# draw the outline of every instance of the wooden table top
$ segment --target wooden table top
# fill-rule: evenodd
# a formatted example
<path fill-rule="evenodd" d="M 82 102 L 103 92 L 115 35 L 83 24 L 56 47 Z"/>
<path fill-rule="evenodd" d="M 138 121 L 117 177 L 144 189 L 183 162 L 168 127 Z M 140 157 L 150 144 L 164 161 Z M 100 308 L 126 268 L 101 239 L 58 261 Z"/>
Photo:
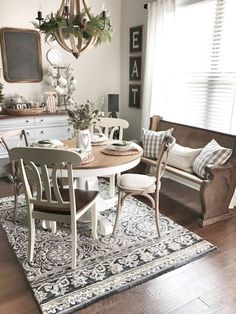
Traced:
<path fill-rule="evenodd" d="M 94 160 L 86 164 L 80 165 L 79 169 L 80 168 L 86 169 L 107 168 L 127 164 L 140 158 L 141 158 L 142 154 L 142 150 L 132 155 L 120 156 L 108 155 L 101 152 L 101 150 L 107 145 L 99 145 L 95 146 L 92 146 L 92 153 L 94 157 Z M 62 142 L 64 142 L 67 146 L 72 148 L 75 147 L 75 141 L 73 140 L 66 140 Z"/>

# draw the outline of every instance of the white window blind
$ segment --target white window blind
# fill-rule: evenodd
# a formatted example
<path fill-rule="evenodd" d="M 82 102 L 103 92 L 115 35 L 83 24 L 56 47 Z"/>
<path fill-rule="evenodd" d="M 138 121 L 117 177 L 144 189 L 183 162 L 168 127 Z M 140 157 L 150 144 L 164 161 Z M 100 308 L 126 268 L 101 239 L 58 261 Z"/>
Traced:
<path fill-rule="evenodd" d="M 236 0 L 207 0 L 203 1 L 187 1 L 181 5 L 181 2 L 177 5 L 175 19 L 175 43 L 173 68 L 173 72 L 170 76 L 169 80 L 168 93 L 166 99 L 166 106 L 163 106 L 161 114 L 165 119 L 229 133 L 236 134 L 236 106 L 235 102 L 236 84 L 236 20 L 235 16 L 236 12 Z"/>

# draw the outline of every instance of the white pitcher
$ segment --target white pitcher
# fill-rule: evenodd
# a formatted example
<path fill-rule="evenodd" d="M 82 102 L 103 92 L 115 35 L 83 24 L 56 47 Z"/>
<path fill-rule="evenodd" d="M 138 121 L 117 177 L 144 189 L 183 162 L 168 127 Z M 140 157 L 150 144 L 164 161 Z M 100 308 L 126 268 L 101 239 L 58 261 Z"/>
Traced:
<path fill-rule="evenodd" d="M 77 130 L 76 135 L 76 145 L 77 147 L 85 150 L 86 151 L 91 151 L 92 147 L 91 146 L 91 134 L 89 129 L 84 129 L 86 130 Z"/>

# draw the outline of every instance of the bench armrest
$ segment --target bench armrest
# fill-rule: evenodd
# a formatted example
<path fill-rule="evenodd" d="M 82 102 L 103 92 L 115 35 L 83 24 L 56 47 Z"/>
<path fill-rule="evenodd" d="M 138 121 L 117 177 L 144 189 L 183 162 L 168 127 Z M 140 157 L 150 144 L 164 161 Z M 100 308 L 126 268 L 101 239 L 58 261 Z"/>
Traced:
<path fill-rule="evenodd" d="M 235 172 L 236 170 L 236 165 L 234 165 L 231 163 L 227 163 L 223 165 L 207 165 L 205 168 L 206 172 L 211 175 L 217 174 L 230 171 L 232 168 Z"/>

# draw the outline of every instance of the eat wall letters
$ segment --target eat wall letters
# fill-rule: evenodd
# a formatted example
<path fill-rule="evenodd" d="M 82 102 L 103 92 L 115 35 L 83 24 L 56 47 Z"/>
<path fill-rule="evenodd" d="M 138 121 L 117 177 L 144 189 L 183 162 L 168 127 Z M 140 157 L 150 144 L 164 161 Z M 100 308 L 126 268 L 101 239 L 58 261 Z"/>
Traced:
<path fill-rule="evenodd" d="M 135 27 L 131 27 L 130 30 L 130 41 L 129 50 L 130 54 L 129 59 L 129 82 L 130 80 L 129 87 L 129 107 L 140 108 L 141 108 L 141 102 L 142 80 L 142 31 L 143 27 L 141 26 L 137 26 Z"/>

